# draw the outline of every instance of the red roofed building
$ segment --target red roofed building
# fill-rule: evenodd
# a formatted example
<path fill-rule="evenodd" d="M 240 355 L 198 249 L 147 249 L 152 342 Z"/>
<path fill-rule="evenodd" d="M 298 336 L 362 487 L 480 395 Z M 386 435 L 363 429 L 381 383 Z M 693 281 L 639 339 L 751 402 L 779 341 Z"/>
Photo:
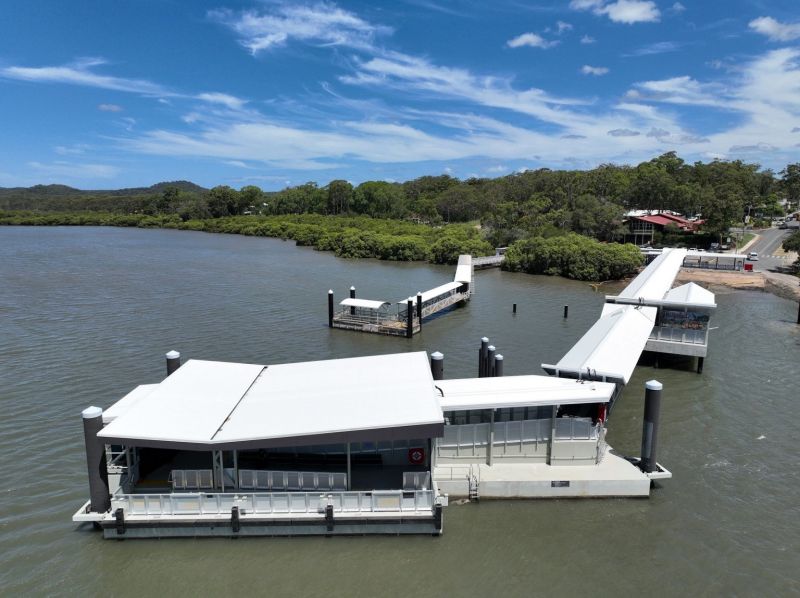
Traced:
<path fill-rule="evenodd" d="M 626 236 L 626 242 L 632 242 L 637 245 L 644 245 L 652 243 L 655 232 L 663 232 L 667 226 L 673 225 L 683 232 L 690 233 L 696 232 L 700 221 L 691 221 L 679 215 L 669 212 L 635 212 L 628 214 L 627 221 L 629 228 L 629 232 Z"/>

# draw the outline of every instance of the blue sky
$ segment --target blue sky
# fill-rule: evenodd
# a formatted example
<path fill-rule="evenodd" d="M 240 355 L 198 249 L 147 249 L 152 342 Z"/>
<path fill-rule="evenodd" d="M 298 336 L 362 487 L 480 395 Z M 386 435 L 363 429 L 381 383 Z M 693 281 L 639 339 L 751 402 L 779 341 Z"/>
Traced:
<path fill-rule="evenodd" d="M 164 180 L 188 179 L 205 186 L 255 184 L 269 191 L 309 181 L 405 180 L 425 174 L 447 173 L 460 178 L 496 176 L 533 168 L 589 168 L 606 162 L 634 164 L 673 149 L 687 160 L 744 159 L 778 170 L 800 159 L 800 8 L 796 0 L 566 0 L 525 2 L 521 0 L 416 0 L 323 2 L 126 0 L 6 2 L 0 13 L 0 186 L 64 183 L 85 189 L 148 185 Z"/>

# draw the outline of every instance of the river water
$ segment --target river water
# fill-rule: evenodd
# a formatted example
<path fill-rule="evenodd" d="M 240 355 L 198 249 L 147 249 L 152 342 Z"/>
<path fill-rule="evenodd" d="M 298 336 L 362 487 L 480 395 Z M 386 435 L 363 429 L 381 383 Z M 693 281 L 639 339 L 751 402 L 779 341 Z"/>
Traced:
<path fill-rule="evenodd" d="M 765 293 L 718 290 L 710 352 L 701 376 L 687 360 L 662 369 L 640 364 L 609 423 L 609 443 L 624 454 L 638 454 L 645 381 L 654 377 L 664 383 L 659 459 L 674 474 L 646 499 L 559 500 L 484 502 L 446 508 L 443 537 L 392 537 L 104 541 L 99 533 L 71 524 L 70 516 L 88 497 L 80 411 L 91 404 L 107 407 L 137 384 L 155 382 L 164 376 L 164 352 L 178 348 L 184 357 L 268 364 L 414 350 L 443 351 L 446 377 L 475 376 L 478 339 L 486 334 L 506 358 L 506 374 L 542 373 L 538 364 L 557 361 L 597 318 L 604 298 L 587 284 L 552 278 L 490 271 L 476 272 L 476 293 L 469 305 L 433 320 L 412 340 L 327 329 L 326 292 L 331 287 L 339 300 L 355 284 L 359 297 L 398 300 L 452 279 L 453 267 L 344 260 L 279 240 L 163 230 L 0 227 L 0 595 L 275 595 L 331 596 L 458 595 L 464 596 L 585 595 L 783 595 L 800 593 L 800 476 L 797 410 L 800 328 L 794 324 L 798 305 Z M 569 320 L 561 318 L 564 303 L 570 305 Z"/>

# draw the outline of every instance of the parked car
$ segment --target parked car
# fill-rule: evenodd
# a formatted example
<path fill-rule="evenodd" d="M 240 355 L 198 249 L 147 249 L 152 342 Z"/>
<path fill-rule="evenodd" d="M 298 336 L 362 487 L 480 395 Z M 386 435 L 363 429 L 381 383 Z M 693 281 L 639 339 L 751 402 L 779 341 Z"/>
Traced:
<path fill-rule="evenodd" d="M 748 262 L 749 261 L 757 261 L 759 260 L 758 253 L 756 252 L 750 252 L 747 257 Z"/>
<path fill-rule="evenodd" d="M 719 251 L 721 247 L 720 244 L 721 243 L 711 243 L 708 250 L 713 252 L 715 251 Z"/>

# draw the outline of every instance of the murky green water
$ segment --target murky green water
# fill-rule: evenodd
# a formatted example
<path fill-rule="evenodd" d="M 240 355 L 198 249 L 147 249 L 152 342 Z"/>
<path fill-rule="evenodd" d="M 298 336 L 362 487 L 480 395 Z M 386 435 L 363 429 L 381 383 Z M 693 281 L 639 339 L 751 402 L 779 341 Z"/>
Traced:
<path fill-rule="evenodd" d="M 603 298 L 588 285 L 564 280 L 488 271 L 476 273 L 477 292 L 469 305 L 430 322 L 414 340 L 332 331 L 326 327 L 326 292 L 331 287 L 341 299 L 353 283 L 360 297 L 397 300 L 452 279 L 453 268 L 345 260 L 276 240 L 182 232 L 91 228 L 0 228 L 0 595 L 301 595 L 305 596 L 450 595 L 474 596 L 581 595 L 787 595 L 800 593 L 800 506 L 797 404 L 800 399 L 800 328 L 794 324 L 797 305 L 761 292 L 720 292 L 705 374 L 696 375 L 688 361 L 671 370 L 640 366 L 610 422 L 609 443 L 622 452 L 638 454 L 644 381 L 654 377 L 665 383 L 659 460 L 675 474 L 646 500 L 584 500 L 493 502 L 448 507 L 443 537 L 164 540 L 115 542 L 71 523 L 70 516 L 87 497 L 80 411 L 91 403 L 106 407 L 136 385 L 163 378 L 163 353 L 175 347 L 187 358 L 273 363 L 425 349 L 444 352 L 446 377 L 475 376 L 478 339 L 487 334 L 506 359 L 506 374 L 541 373 L 539 363 L 557 361 L 598 316 Z M 563 304 L 570 304 L 570 319 L 561 319 Z"/>

